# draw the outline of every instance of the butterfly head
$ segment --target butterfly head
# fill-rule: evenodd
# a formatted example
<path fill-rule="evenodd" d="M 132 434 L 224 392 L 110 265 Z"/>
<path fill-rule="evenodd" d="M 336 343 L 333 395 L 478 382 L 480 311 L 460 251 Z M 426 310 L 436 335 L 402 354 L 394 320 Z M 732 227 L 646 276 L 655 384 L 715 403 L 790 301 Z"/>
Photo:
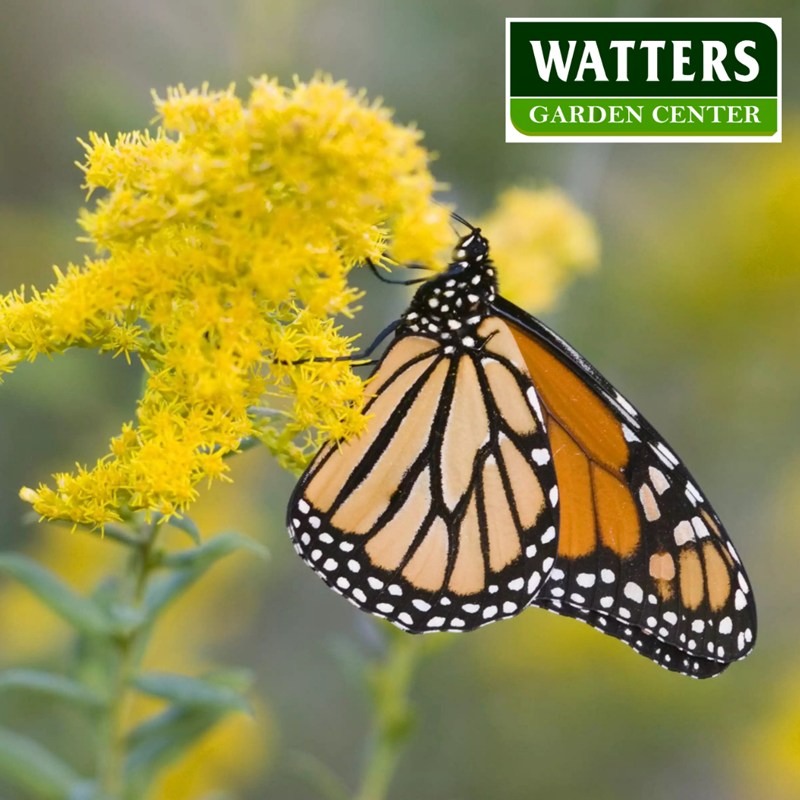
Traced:
<path fill-rule="evenodd" d="M 472 228 L 468 234 L 462 237 L 453 251 L 451 269 L 456 265 L 479 265 L 483 262 L 488 259 L 489 249 L 488 241 L 482 236 L 480 228 Z"/>

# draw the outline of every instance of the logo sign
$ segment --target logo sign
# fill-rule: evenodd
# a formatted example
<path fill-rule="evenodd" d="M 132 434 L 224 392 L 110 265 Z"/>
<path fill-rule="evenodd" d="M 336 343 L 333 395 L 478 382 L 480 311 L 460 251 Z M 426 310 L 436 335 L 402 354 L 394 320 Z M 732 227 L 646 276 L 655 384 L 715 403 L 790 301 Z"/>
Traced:
<path fill-rule="evenodd" d="M 681 142 L 781 142 L 781 19 L 554 19 L 506 19 L 506 142 L 614 141 Z"/>

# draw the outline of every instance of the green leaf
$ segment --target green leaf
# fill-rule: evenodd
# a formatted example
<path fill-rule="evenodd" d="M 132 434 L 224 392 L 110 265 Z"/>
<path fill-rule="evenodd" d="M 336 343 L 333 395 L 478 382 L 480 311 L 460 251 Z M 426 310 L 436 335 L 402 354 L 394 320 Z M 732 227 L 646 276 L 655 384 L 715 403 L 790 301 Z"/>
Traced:
<path fill-rule="evenodd" d="M 149 787 L 160 771 L 181 757 L 219 721 L 227 714 L 221 709 L 174 707 L 145 721 L 133 730 L 128 737 L 128 757 L 126 761 L 126 783 L 129 788 L 128 797 L 134 800 L 145 797 Z"/>
<path fill-rule="evenodd" d="M 113 523 L 105 523 L 102 532 L 98 532 L 101 538 L 109 538 L 130 547 L 140 547 L 142 543 L 141 539 L 126 526 L 121 524 Z"/>
<path fill-rule="evenodd" d="M 140 692 L 171 701 L 175 705 L 187 707 L 202 707 L 243 712 L 252 714 L 252 709 L 248 700 L 232 688 L 199 678 L 164 672 L 152 672 L 140 675 L 133 681 L 134 685 Z"/>
<path fill-rule="evenodd" d="M 215 561 L 238 550 L 247 550 L 254 553 L 264 559 L 268 558 L 269 553 L 266 547 L 253 539 L 234 532 L 228 532 L 217 535 L 198 547 L 171 553 L 165 555 L 160 562 L 162 566 L 176 568 L 191 567 L 206 563 L 210 566 Z"/>
<path fill-rule="evenodd" d="M 0 673 L 0 692 L 12 690 L 25 690 L 47 695 L 92 708 L 100 708 L 105 706 L 104 697 L 82 684 L 69 678 L 48 672 L 29 669 L 11 669 Z"/>
<path fill-rule="evenodd" d="M 126 780 L 130 790 L 126 796 L 126 800 L 143 800 L 149 786 L 160 770 L 179 758 L 229 712 L 225 708 L 206 706 L 173 706 L 165 711 L 146 720 L 130 733 L 127 740 L 129 756 L 126 762 Z M 247 670 L 219 670 L 205 676 L 205 682 L 240 693 L 248 690 L 252 682 L 252 676 Z"/>
<path fill-rule="evenodd" d="M 191 538 L 195 545 L 200 546 L 202 540 L 200 530 L 196 523 L 190 518 L 184 515 L 183 517 L 171 516 L 166 520 L 166 524 L 184 532 Z"/>
<path fill-rule="evenodd" d="M 199 547 L 164 555 L 159 564 L 172 568 L 173 573 L 160 579 L 151 581 L 145 597 L 145 608 L 150 621 L 167 606 L 192 585 L 216 562 L 239 549 L 247 549 L 265 557 L 267 552 L 264 547 L 253 540 L 235 533 L 224 533 L 209 540 Z"/>
<path fill-rule="evenodd" d="M 75 794 L 82 782 L 79 776 L 69 766 L 38 743 L 26 737 L 6 729 L 0 727 L 0 777 L 29 796 L 46 800 L 70 800 Z"/>
<path fill-rule="evenodd" d="M 104 635 L 113 631 L 110 619 L 92 599 L 79 595 L 71 587 L 50 571 L 33 560 L 20 554 L 6 553 L 0 555 L 0 571 L 5 571 L 21 582 L 47 606 L 63 619 L 82 632 L 93 635 Z"/>

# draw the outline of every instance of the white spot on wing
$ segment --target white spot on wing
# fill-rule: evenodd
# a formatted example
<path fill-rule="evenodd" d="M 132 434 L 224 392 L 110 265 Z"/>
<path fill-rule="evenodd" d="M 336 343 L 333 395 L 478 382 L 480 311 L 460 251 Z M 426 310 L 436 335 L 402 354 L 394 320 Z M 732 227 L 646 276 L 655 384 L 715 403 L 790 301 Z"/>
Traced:
<path fill-rule="evenodd" d="M 687 542 L 694 540 L 695 536 L 693 527 L 688 521 L 684 520 L 677 525 L 674 531 L 674 535 L 675 541 L 678 546 L 681 546 Z"/>
<path fill-rule="evenodd" d="M 649 467 L 649 473 L 650 479 L 659 495 L 663 494 L 670 486 L 669 482 L 662 472 L 655 467 Z"/>
<path fill-rule="evenodd" d="M 622 427 L 623 436 L 627 442 L 631 442 L 640 441 L 639 437 L 625 424 L 623 424 Z"/>
<path fill-rule="evenodd" d="M 634 416 L 636 416 L 637 412 L 635 408 L 617 391 L 616 396 L 617 402 L 629 413 Z"/>
<path fill-rule="evenodd" d="M 543 448 L 539 448 L 537 449 L 533 449 L 531 454 L 534 462 L 540 466 L 547 464 L 550 460 L 550 454 L 548 450 Z"/>
<path fill-rule="evenodd" d="M 699 539 L 709 537 L 710 533 L 702 518 L 697 516 L 692 518 L 691 523 L 697 536 Z"/>
<path fill-rule="evenodd" d="M 536 391 L 532 386 L 527 389 L 526 395 L 540 422 L 544 422 L 539 400 Z"/>
<path fill-rule="evenodd" d="M 624 588 L 624 595 L 635 602 L 640 604 L 643 600 L 644 594 L 642 588 L 637 584 L 633 582 L 628 582 Z"/>

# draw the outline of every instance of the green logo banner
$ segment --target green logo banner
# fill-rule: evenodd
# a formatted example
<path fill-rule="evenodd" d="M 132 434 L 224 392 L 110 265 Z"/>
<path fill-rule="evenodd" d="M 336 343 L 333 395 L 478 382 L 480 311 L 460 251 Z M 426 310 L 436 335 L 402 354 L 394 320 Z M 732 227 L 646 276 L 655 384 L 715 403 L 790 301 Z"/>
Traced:
<path fill-rule="evenodd" d="M 706 20 L 668 19 L 591 20 L 509 19 L 507 23 L 507 141 L 574 141 L 582 136 L 591 140 L 650 141 L 781 141 L 780 80 L 780 19 Z"/>

